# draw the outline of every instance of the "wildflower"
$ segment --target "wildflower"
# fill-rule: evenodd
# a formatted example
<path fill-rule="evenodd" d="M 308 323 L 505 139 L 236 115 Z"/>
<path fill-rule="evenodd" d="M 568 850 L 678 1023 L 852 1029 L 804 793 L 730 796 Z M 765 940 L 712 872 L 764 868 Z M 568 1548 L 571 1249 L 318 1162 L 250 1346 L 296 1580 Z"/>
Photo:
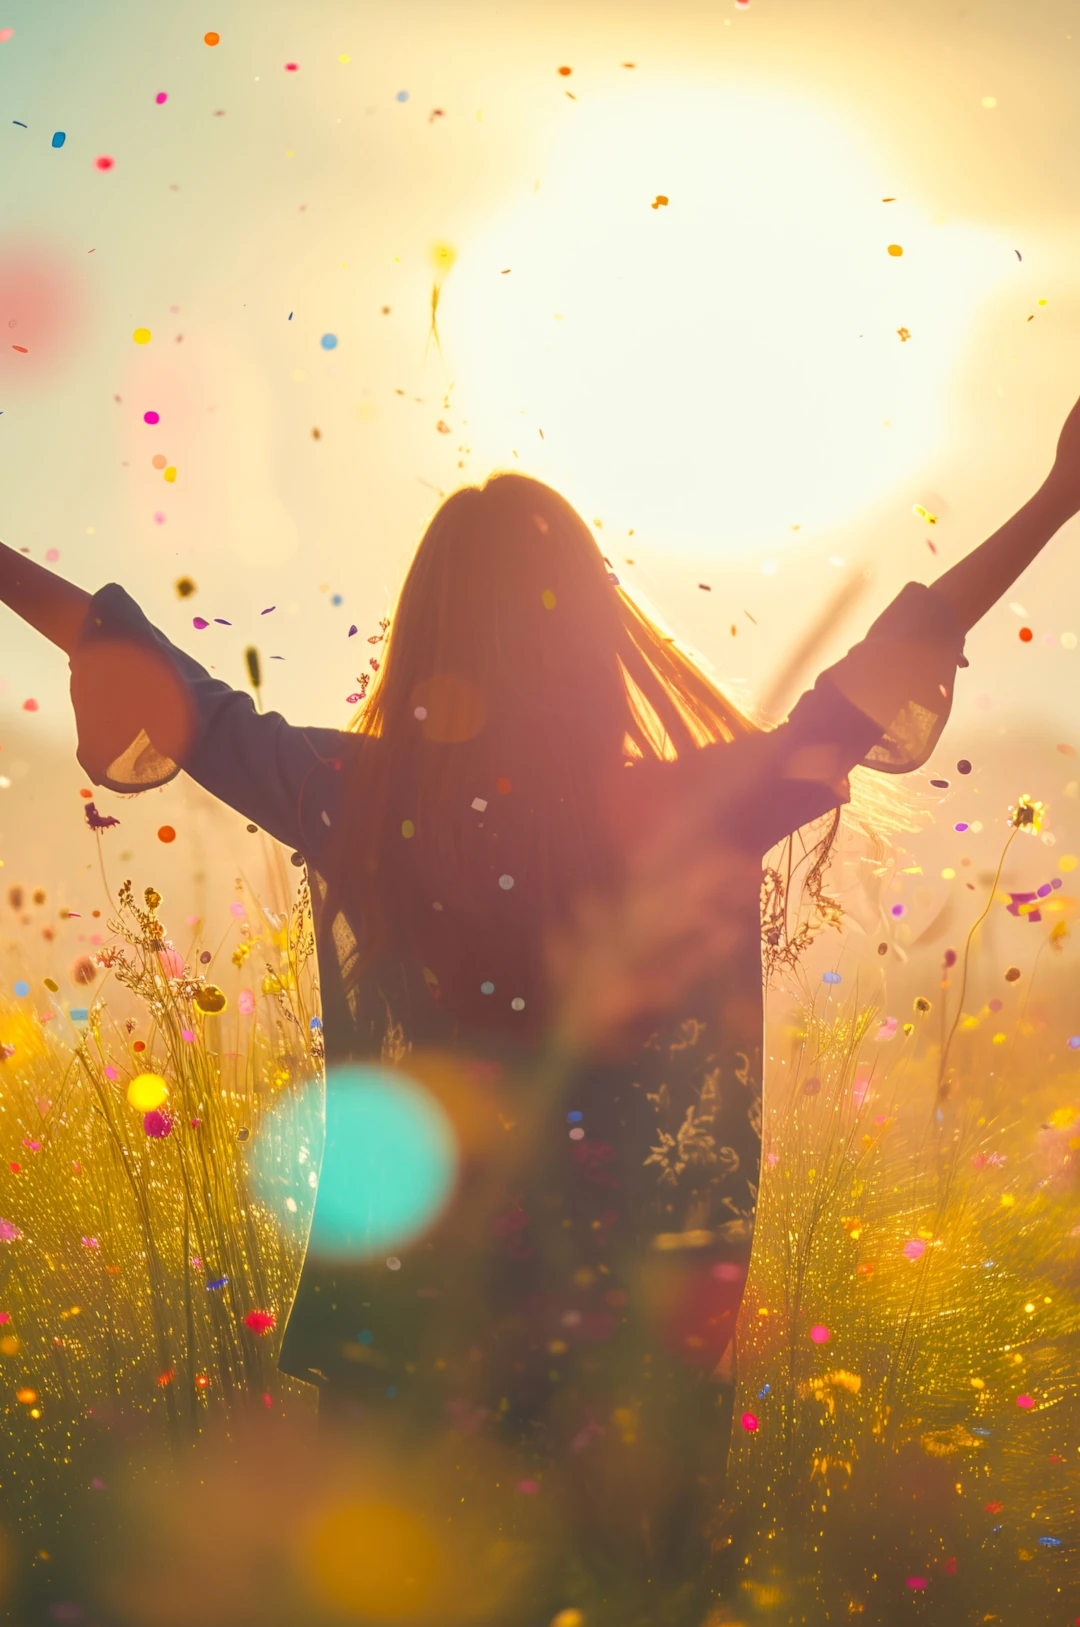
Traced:
<path fill-rule="evenodd" d="M 93 801 L 85 803 L 84 811 L 86 822 L 91 830 L 98 831 L 117 826 L 120 822 L 116 817 L 103 815 L 98 812 Z"/>
<path fill-rule="evenodd" d="M 161 895 L 152 887 L 147 887 L 144 892 L 144 897 L 147 908 L 153 914 L 160 905 L 162 901 Z"/>
<path fill-rule="evenodd" d="M 1046 814 L 1046 805 L 1025 793 L 1018 798 L 1017 803 L 1009 808 L 1009 822 L 1014 829 L 1021 830 L 1034 835 L 1039 833 Z"/>

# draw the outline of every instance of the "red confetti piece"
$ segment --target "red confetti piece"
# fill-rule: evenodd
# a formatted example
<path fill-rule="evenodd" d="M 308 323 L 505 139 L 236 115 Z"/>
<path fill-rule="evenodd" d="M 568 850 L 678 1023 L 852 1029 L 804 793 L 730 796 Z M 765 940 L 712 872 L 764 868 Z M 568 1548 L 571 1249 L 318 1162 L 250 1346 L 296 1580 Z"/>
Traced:
<path fill-rule="evenodd" d="M 39 710 L 39 704 L 36 699 L 29 698 L 23 702 L 23 710 L 29 712 L 35 712 Z"/>
<path fill-rule="evenodd" d="M 107 171 L 114 167 L 115 161 L 111 156 L 102 155 L 95 158 L 95 167 L 100 171 Z"/>
<path fill-rule="evenodd" d="M 160 841 L 167 844 L 173 842 L 176 838 L 176 830 L 171 826 L 165 825 L 159 828 L 157 834 Z"/>
<path fill-rule="evenodd" d="M 1034 635 L 1032 630 L 1028 627 L 1022 627 L 1019 631 L 1019 637 L 1021 641 L 1026 642 L 1032 641 Z"/>

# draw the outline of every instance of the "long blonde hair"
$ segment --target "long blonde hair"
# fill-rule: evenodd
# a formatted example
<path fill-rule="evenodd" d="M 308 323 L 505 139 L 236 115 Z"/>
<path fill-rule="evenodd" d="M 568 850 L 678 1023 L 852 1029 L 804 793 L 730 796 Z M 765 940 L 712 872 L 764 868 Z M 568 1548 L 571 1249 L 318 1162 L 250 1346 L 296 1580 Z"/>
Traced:
<path fill-rule="evenodd" d="M 589 528 L 569 502 L 549 486 L 521 474 L 497 472 L 481 485 L 460 488 L 442 503 L 423 533 L 393 611 L 378 675 L 351 726 L 371 743 L 355 757 L 329 878 L 361 942 L 353 982 L 385 954 L 419 961 L 426 979 L 467 1022 L 493 1008 L 478 991 L 485 980 L 531 993 L 531 1016 L 537 1018 L 543 936 L 589 891 L 611 884 L 618 872 L 600 805 L 601 778 L 620 762 L 668 760 L 761 730 L 617 582 Z"/>

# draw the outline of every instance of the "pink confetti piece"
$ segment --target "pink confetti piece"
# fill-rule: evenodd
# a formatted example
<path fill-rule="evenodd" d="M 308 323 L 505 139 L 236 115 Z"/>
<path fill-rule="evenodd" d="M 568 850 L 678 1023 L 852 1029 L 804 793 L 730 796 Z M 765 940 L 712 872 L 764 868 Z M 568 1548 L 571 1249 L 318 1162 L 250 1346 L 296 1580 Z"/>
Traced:
<path fill-rule="evenodd" d="M 208 628 L 210 623 L 203 618 L 197 616 L 193 618 L 192 626 L 197 630 L 204 630 Z"/>
<path fill-rule="evenodd" d="M 813 1342 L 817 1344 L 826 1344 L 831 1338 L 831 1332 L 825 1325 L 818 1324 L 811 1327 L 810 1332 L 810 1336 Z"/>

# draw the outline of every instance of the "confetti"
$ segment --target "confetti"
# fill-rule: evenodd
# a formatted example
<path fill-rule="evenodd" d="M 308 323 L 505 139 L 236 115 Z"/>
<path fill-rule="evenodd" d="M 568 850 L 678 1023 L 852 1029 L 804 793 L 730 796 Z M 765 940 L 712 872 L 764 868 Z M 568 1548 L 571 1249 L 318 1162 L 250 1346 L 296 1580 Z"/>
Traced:
<path fill-rule="evenodd" d="M 153 410 L 149 410 L 143 413 L 143 422 L 151 426 L 157 425 L 160 421 L 160 416 L 158 412 Z"/>
<path fill-rule="evenodd" d="M 901 245 L 897 244 L 889 244 L 886 252 L 892 257 L 901 257 L 904 251 Z"/>
<path fill-rule="evenodd" d="M 156 93 L 155 99 L 156 105 L 164 105 L 168 99 L 168 93 L 163 91 Z"/>
<path fill-rule="evenodd" d="M 148 328 L 142 327 L 138 327 L 133 331 L 132 336 L 135 343 L 140 345 L 144 345 L 150 342 L 152 337 L 151 332 Z"/>
<path fill-rule="evenodd" d="M 328 332 L 323 334 L 319 343 L 323 349 L 329 351 L 335 349 L 339 343 L 336 335 Z"/>
<path fill-rule="evenodd" d="M 62 131 L 58 131 L 53 134 L 51 141 L 51 145 L 53 149 L 59 149 L 64 146 L 66 139 L 66 133 Z"/>
<path fill-rule="evenodd" d="M 203 35 L 204 42 L 207 46 L 212 47 L 217 46 L 220 40 L 220 36 L 217 32 L 209 31 Z"/>
<path fill-rule="evenodd" d="M 831 1338 L 831 1332 L 827 1326 L 820 1324 L 816 1324 L 810 1328 L 810 1337 L 813 1342 L 820 1345 L 828 1342 Z"/>
<path fill-rule="evenodd" d="M 197 591 L 195 582 L 189 577 L 181 577 L 174 584 L 178 596 L 182 598 L 188 597 Z"/>
<path fill-rule="evenodd" d="M 176 840 L 176 832 L 175 828 L 169 825 L 164 825 L 158 829 L 157 834 L 158 840 L 165 844 L 169 844 Z"/>
<path fill-rule="evenodd" d="M 111 170 L 114 166 L 115 161 L 111 156 L 101 155 L 95 159 L 95 167 L 100 171 L 106 171 Z"/>

